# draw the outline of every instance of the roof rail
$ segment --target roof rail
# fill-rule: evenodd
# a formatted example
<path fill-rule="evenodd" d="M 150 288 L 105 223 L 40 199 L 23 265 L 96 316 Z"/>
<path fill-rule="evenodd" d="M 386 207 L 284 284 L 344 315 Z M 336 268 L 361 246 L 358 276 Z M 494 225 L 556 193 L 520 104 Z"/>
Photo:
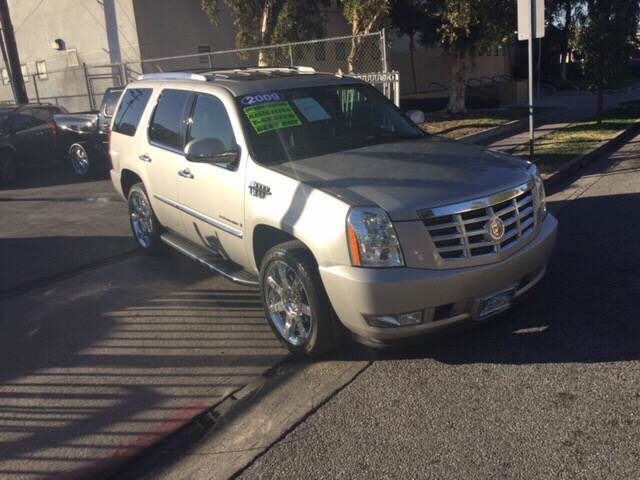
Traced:
<path fill-rule="evenodd" d="M 306 66 L 242 66 L 244 67 L 215 69 L 210 71 L 205 72 L 205 74 L 218 74 L 240 72 L 244 72 L 248 73 L 255 72 L 290 72 L 307 73 L 312 74 L 317 72 L 314 68 Z"/>
<path fill-rule="evenodd" d="M 193 73 L 185 72 L 166 72 L 164 73 L 155 73 L 145 74 L 138 76 L 138 80 L 183 80 L 208 81 L 208 79 L 205 75 Z"/>

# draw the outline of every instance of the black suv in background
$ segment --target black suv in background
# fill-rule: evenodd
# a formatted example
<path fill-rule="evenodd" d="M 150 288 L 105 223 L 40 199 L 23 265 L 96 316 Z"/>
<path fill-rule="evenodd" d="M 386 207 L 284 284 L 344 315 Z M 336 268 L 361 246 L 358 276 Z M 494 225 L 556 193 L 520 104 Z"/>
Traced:
<path fill-rule="evenodd" d="M 59 114 L 54 116 L 54 121 L 58 129 L 58 141 L 62 144 L 73 172 L 77 177 L 84 178 L 108 173 L 109 168 L 108 155 L 108 141 L 111 119 L 124 87 L 111 87 L 105 91 L 100 109 L 98 111 L 68 114 Z"/>
<path fill-rule="evenodd" d="M 59 143 L 57 139 L 57 129 L 53 119 L 54 114 L 67 113 L 62 107 L 45 104 L 24 104 L 26 105 L 0 107 L 0 185 L 7 185 L 15 181 L 17 173 L 21 168 L 36 166 L 48 163 L 59 158 L 61 153 Z"/>

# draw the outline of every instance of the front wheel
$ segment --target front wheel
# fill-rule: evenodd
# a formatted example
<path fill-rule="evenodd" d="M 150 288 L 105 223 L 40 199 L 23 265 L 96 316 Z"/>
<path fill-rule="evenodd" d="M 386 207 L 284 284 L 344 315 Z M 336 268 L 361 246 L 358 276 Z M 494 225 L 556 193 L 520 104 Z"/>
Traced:
<path fill-rule="evenodd" d="M 316 356 L 335 348 L 338 338 L 338 333 L 336 320 L 320 278 L 314 258 L 301 242 L 291 241 L 272 248 L 264 257 L 261 268 L 261 292 L 266 316 L 271 327 L 278 337 L 293 354 L 301 356 Z"/>
<path fill-rule="evenodd" d="M 151 254 L 159 253 L 162 249 L 162 242 L 160 238 L 161 231 L 161 227 L 153 211 L 143 184 L 138 183 L 131 187 L 128 197 L 128 203 L 130 222 L 131 228 L 135 239 L 139 247 L 143 252 Z"/>

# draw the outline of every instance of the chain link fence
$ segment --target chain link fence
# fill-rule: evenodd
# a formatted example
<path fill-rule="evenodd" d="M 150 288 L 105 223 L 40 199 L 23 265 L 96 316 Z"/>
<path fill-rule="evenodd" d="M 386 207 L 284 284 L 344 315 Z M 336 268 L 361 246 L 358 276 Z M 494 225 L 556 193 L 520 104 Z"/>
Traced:
<path fill-rule="evenodd" d="M 228 69 L 252 66 L 269 66 L 280 67 L 302 65 L 312 67 L 318 71 L 334 73 L 340 71 L 347 73 L 387 72 L 387 67 L 384 30 L 364 35 L 337 37 L 267 46 L 246 48 L 150 59 L 139 62 L 130 62 L 125 65 L 129 81 L 144 73 L 154 73 L 184 71 L 202 72 L 219 69 Z"/>
<path fill-rule="evenodd" d="M 332 73 L 340 72 L 358 77 L 375 85 L 390 98 L 399 103 L 399 75 L 388 71 L 385 31 L 377 32 L 355 36 L 346 36 L 266 46 L 157 58 L 111 65 L 81 65 L 33 75 L 26 75 L 25 81 L 30 101 L 59 105 L 71 112 L 95 110 L 99 107 L 105 90 L 110 87 L 125 85 L 146 73 L 177 72 L 181 71 L 204 72 L 213 70 L 255 66 L 276 66 L 280 67 L 302 65 L 311 67 L 318 71 Z M 11 87 L 7 78 L 0 92 L 0 103 L 12 103 Z"/>

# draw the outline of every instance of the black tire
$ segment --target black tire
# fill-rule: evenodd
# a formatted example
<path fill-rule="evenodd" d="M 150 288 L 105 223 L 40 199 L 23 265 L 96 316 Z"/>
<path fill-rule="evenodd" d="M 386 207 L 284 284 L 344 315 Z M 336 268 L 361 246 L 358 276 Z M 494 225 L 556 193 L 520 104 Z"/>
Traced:
<path fill-rule="evenodd" d="M 141 182 L 132 186 L 128 195 L 128 203 L 130 224 L 134 238 L 139 248 L 145 253 L 154 255 L 163 252 L 163 243 L 160 237 L 162 232 L 162 228 L 153 210 L 144 186 Z"/>
<path fill-rule="evenodd" d="M 95 176 L 98 169 L 96 163 L 95 155 L 89 150 L 85 144 L 81 143 L 75 143 L 70 146 L 67 155 L 72 171 L 77 178 L 91 178 Z"/>
<path fill-rule="evenodd" d="M 321 280 L 314 257 L 300 241 L 291 241 L 276 246 L 269 250 L 263 258 L 260 270 L 260 288 L 265 314 L 272 329 L 281 342 L 289 349 L 292 354 L 302 357 L 314 357 L 330 351 L 340 344 L 340 332 L 337 319 L 334 313 Z M 304 307 L 310 309 L 310 316 L 302 315 L 304 324 L 309 326 L 309 334 L 301 344 L 293 344 L 281 331 L 276 322 L 283 315 L 288 315 L 284 310 L 272 316 L 269 304 L 285 303 L 272 286 L 269 278 L 282 263 L 288 265 L 289 283 L 294 284 L 296 278 L 301 282 L 306 303 Z M 279 298 L 280 302 L 275 302 Z"/>
<path fill-rule="evenodd" d="M 0 186 L 7 186 L 11 185 L 16 181 L 17 175 L 17 166 L 14 155 L 10 152 L 0 152 Z"/>

